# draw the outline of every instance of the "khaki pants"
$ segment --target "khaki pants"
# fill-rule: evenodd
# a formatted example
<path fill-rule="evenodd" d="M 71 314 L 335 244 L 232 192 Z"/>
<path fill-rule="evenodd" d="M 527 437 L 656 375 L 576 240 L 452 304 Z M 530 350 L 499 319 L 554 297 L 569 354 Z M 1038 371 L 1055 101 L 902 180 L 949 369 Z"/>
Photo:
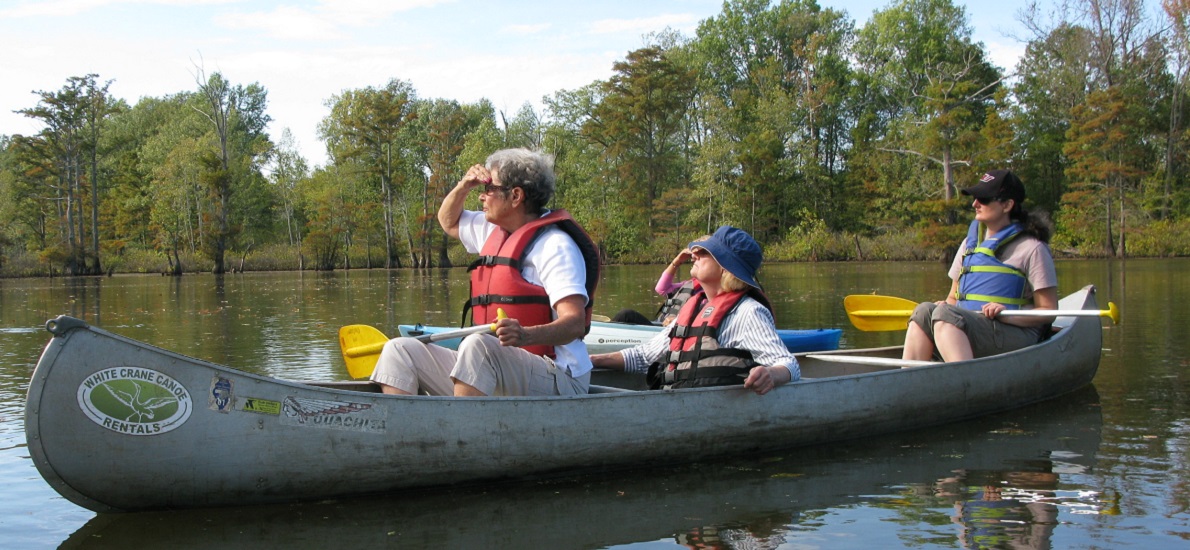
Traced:
<path fill-rule="evenodd" d="M 518 348 L 501 346 L 497 338 L 487 334 L 475 334 L 464 338 L 457 351 L 430 344 L 426 344 L 412 338 L 396 338 L 384 345 L 371 380 L 411 393 L 426 393 L 430 395 L 454 395 L 454 379 L 467 384 L 488 395 L 501 396 L 538 396 L 587 394 L 590 374 L 575 379 L 564 369 L 557 368 L 551 359 L 533 354 Z"/>

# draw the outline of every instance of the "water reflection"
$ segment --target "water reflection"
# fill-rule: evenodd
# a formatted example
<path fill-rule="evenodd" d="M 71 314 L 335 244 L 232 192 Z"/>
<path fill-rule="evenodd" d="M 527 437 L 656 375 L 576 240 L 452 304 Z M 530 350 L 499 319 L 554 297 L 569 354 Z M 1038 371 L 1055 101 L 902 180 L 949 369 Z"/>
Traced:
<path fill-rule="evenodd" d="M 865 534 L 863 547 L 903 546 L 922 533 L 921 523 L 934 526 L 933 537 L 945 546 L 1048 548 L 1051 535 L 1069 514 L 1100 513 L 1106 504 L 1099 493 L 1068 490 L 1069 478 L 1091 473 L 1103 424 L 1096 390 L 1088 388 L 1073 395 L 1017 411 L 963 423 L 862 441 L 696 465 L 658 465 L 654 468 L 565 479 L 278 506 L 96 516 L 66 540 L 62 548 L 124 548 L 169 544 L 172 548 L 253 547 L 266 540 L 270 546 L 297 548 L 401 546 L 411 548 L 602 548 L 654 541 L 693 548 L 774 548 L 781 544 L 832 547 L 826 533 L 840 524 L 823 518 L 863 510 L 867 518 L 887 520 Z"/>

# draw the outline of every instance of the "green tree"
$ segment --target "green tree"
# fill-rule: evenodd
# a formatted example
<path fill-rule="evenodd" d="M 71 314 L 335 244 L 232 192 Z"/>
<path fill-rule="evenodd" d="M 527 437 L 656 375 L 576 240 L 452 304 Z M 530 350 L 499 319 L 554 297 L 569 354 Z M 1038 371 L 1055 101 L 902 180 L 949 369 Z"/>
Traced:
<path fill-rule="evenodd" d="M 1085 28 L 1069 24 L 1062 24 L 1051 30 L 1044 30 L 1033 25 L 1041 35 L 1028 43 L 1017 71 L 1019 78 L 1012 90 L 1018 106 L 1014 116 L 1016 149 L 1021 152 L 1013 168 L 1028 186 L 1030 200 L 1050 211 L 1055 211 L 1066 188 L 1066 171 L 1069 161 L 1063 150 L 1071 124 L 1070 111 L 1086 100 L 1091 72 L 1090 59 L 1091 37 Z"/>
<path fill-rule="evenodd" d="M 246 221 L 261 219 L 244 206 L 249 201 L 233 202 L 233 195 L 237 189 L 261 183 L 260 166 L 271 149 L 265 130 L 271 119 L 265 112 L 267 101 L 267 92 L 257 84 L 246 86 L 234 86 L 219 73 L 213 73 L 207 78 L 201 68 L 196 75 L 199 102 L 194 108 L 209 122 L 216 146 L 213 152 L 200 154 L 205 172 L 199 179 L 206 192 L 206 207 L 203 215 L 207 217 L 206 231 L 203 235 L 203 251 L 213 263 L 213 273 L 220 274 L 226 272 L 225 255 Z"/>
<path fill-rule="evenodd" d="M 693 175 L 701 191 L 695 194 L 710 201 L 697 215 L 706 219 L 708 230 L 718 223 L 734 223 L 748 228 L 761 239 L 785 235 L 784 227 L 797 223 L 806 212 L 818 212 L 836 226 L 846 225 L 842 197 L 847 196 L 845 182 L 837 177 L 844 167 L 844 155 L 849 146 L 847 99 L 852 76 L 846 60 L 853 30 L 843 13 L 823 9 L 814 1 L 785 1 L 773 6 L 759 0 L 745 0 L 726 3 L 722 15 L 703 21 L 691 46 L 701 74 L 695 127 L 702 129 Z"/>
<path fill-rule="evenodd" d="M 611 171 L 605 179 L 621 199 L 617 202 L 629 220 L 640 220 L 639 224 L 631 229 L 633 241 L 644 242 L 651 240 L 655 222 L 653 204 L 665 190 L 678 186 L 688 179 L 685 158 L 685 117 L 692 101 L 696 80 L 692 71 L 668 60 L 664 51 L 657 47 L 648 47 L 628 53 L 627 60 L 613 64 L 614 76 L 605 84 L 602 99 L 583 126 L 583 134 L 602 148 L 602 158 Z"/>
<path fill-rule="evenodd" d="M 980 139 L 980 129 L 987 116 L 987 109 L 995 107 L 995 94 L 1003 79 L 998 69 L 991 65 L 981 44 L 974 42 L 965 10 L 948 0 L 902 0 L 874 14 L 869 23 L 858 34 L 856 53 L 862 72 L 889 129 L 879 150 L 917 157 L 937 167 L 941 175 L 941 198 L 949 202 L 955 195 L 956 166 L 971 166 L 973 154 L 985 148 Z"/>
<path fill-rule="evenodd" d="M 381 89 L 370 87 L 358 90 L 348 90 L 328 101 L 332 111 L 319 125 L 320 136 L 327 142 L 334 163 L 354 160 L 359 162 L 347 163 L 365 171 L 378 185 L 382 199 L 386 253 L 386 268 L 400 267 L 396 239 L 396 216 L 401 213 L 396 209 L 402 183 L 394 180 L 406 174 L 399 165 L 402 158 L 401 144 L 398 140 L 404 126 L 416 116 L 414 108 L 415 93 L 411 84 L 394 79 Z M 406 220 L 405 231 L 408 240 L 411 233 Z"/>
<path fill-rule="evenodd" d="M 52 176 L 57 180 L 52 183 L 47 178 L 41 181 L 54 189 L 54 200 L 60 200 L 59 215 L 66 272 L 70 274 L 96 274 L 102 272 L 100 257 L 100 185 L 99 181 L 100 139 L 106 120 L 118 107 L 107 92 L 111 82 L 98 84 L 97 75 L 89 74 L 83 77 L 71 77 L 61 90 L 55 92 L 35 91 L 40 98 L 37 106 L 16 111 L 44 124 L 45 128 L 35 136 L 17 139 L 23 145 L 19 150 L 26 153 L 25 162 L 38 166 L 29 176 L 37 178 L 39 174 Z"/>
<path fill-rule="evenodd" d="M 1190 154 L 1190 134 L 1186 126 L 1188 104 L 1187 97 L 1190 92 L 1190 0 L 1162 0 L 1162 5 L 1173 30 L 1167 37 L 1170 49 L 1170 64 L 1172 87 L 1163 164 L 1162 193 L 1157 214 L 1159 218 L 1167 219 L 1177 214 L 1185 215 L 1187 211 L 1175 212 L 1175 204 L 1190 205 L 1190 199 L 1187 195 L 1186 182 L 1190 175 L 1190 165 L 1187 161 Z M 1184 198 L 1180 202 L 1174 198 L 1179 194 Z"/>
<path fill-rule="evenodd" d="M 352 244 L 352 234 L 365 218 L 360 214 L 374 214 L 374 208 L 370 212 L 367 206 L 377 204 L 370 200 L 361 200 L 352 190 L 358 187 L 351 184 L 350 177 L 344 178 L 342 167 L 336 165 L 323 169 L 318 169 L 308 178 L 304 178 L 299 182 L 302 210 L 306 212 L 308 219 L 302 241 L 302 254 L 311 256 L 314 269 L 325 271 L 334 270 L 341 253 L 345 269 L 351 267 L 350 256 Z"/>
<path fill-rule="evenodd" d="M 541 117 L 530 103 L 525 102 L 517 112 L 512 119 L 504 119 L 505 135 L 505 147 L 519 147 L 534 150 L 541 150 L 543 146 L 544 130 L 544 124 Z"/>
<path fill-rule="evenodd" d="M 418 121 L 424 128 L 423 146 L 426 154 L 424 172 L 428 174 L 421 192 L 418 241 L 418 249 L 422 252 L 414 257 L 416 267 L 430 267 L 430 258 L 435 236 L 439 236 L 438 257 L 439 266 L 450 267 L 446 235 L 439 228 L 436 215 L 438 206 L 461 176 L 460 168 L 456 162 L 465 148 L 469 122 L 467 114 L 458 102 L 439 99 L 419 104 Z"/>
<path fill-rule="evenodd" d="M 304 214 L 300 209 L 298 185 L 310 175 L 306 160 L 298 152 L 295 140 L 290 130 L 287 128 L 282 131 L 282 136 L 277 145 L 272 161 L 269 180 L 275 188 L 280 201 L 281 210 L 285 225 L 285 234 L 288 244 L 292 246 L 299 244 L 302 240 L 302 227 L 304 223 Z"/>
<path fill-rule="evenodd" d="M 1141 107 L 1130 105 L 1119 86 L 1090 93 L 1085 103 L 1074 107 L 1072 124 L 1064 152 L 1072 159 L 1067 173 L 1072 182 L 1072 191 L 1063 199 L 1066 204 L 1064 221 L 1069 221 L 1072 227 L 1103 228 L 1099 241 L 1105 254 L 1122 257 L 1126 255 L 1125 239 L 1130 190 L 1134 188 L 1145 174 L 1151 157 L 1145 146 L 1142 131 L 1143 125 L 1134 123 Z M 1113 221 L 1118 215 L 1118 228 L 1113 228 Z"/>
<path fill-rule="evenodd" d="M 603 167 L 600 158 L 601 146 L 583 137 L 581 128 L 591 116 L 603 93 L 603 83 L 598 81 L 575 90 L 557 92 L 544 100 L 546 117 L 549 121 L 545 129 L 544 148 L 555 156 L 556 201 L 567 208 L 600 247 L 603 257 L 608 257 L 608 242 L 611 237 L 613 216 L 616 208 L 612 200 L 612 193 L 600 176 Z"/>

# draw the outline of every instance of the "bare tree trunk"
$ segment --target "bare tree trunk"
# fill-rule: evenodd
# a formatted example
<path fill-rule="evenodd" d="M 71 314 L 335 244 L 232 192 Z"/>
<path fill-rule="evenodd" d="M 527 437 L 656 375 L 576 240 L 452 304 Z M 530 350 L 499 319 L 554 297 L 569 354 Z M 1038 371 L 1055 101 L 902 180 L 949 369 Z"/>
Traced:
<path fill-rule="evenodd" d="M 1104 252 L 1110 257 L 1115 257 L 1114 242 L 1114 237 L 1112 229 L 1113 219 L 1112 207 L 1113 199 L 1108 192 L 1105 202 L 1106 206 L 1105 240 L 1104 243 L 1105 247 Z"/>
<path fill-rule="evenodd" d="M 1120 202 L 1119 211 L 1118 245 L 1116 249 L 1116 257 L 1121 258 L 1126 257 L 1126 213 L 1124 191 L 1121 186 L 1119 201 Z"/>
<path fill-rule="evenodd" d="M 1166 146 L 1164 166 L 1165 171 L 1163 199 L 1159 215 L 1160 219 L 1168 219 L 1171 215 L 1172 191 L 1176 161 L 1175 154 L 1181 134 L 1181 112 L 1185 90 L 1184 81 L 1184 74 L 1175 87 L 1172 102 Z"/>
<path fill-rule="evenodd" d="M 94 258 L 94 262 L 91 273 L 98 274 L 102 273 L 100 254 L 99 226 L 98 221 L 99 216 L 98 199 L 98 189 L 99 185 L 97 163 L 97 142 L 98 136 L 96 131 L 95 142 L 92 147 L 91 156 L 91 230 L 92 253 Z"/>
<path fill-rule="evenodd" d="M 439 254 L 438 252 L 439 259 L 438 264 L 440 267 L 447 268 L 453 267 L 448 252 L 448 237 L 442 232 L 440 244 L 438 248 Z"/>
<path fill-rule="evenodd" d="M 952 162 L 952 153 L 948 147 L 943 153 L 943 163 L 942 161 L 943 171 L 944 197 L 947 202 L 951 201 L 955 196 L 954 173 Z"/>

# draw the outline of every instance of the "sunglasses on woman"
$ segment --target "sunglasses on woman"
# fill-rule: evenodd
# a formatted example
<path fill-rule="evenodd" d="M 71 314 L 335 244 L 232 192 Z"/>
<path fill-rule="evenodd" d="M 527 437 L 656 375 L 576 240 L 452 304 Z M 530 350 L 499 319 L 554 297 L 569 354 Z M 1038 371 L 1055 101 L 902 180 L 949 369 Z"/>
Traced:
<path fill-rule="evenodd" d="M 497 192 L 507 192 L 511 187 L 505 186 L 497 185 L 493 183 L 488 183 L 484 185 L 483 192 L 484 194 L 491 195 Z"/>

